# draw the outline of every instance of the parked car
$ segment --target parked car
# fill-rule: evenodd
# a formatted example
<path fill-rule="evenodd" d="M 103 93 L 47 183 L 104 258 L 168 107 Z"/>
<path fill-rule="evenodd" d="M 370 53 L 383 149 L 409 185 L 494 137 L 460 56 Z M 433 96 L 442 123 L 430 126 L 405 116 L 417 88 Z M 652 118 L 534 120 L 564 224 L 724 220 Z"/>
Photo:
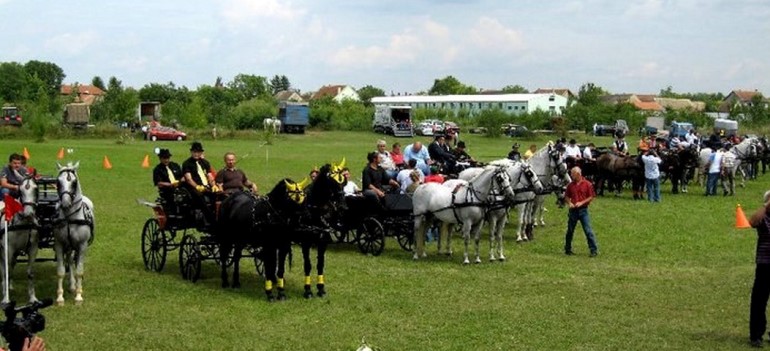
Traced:
<path fill-rule="evenodd" d="M 504 135 L 512 137 L 521 137 L 526 135 L 530 132 L 526 127 L 522 125 L 506 123 L 501 126 L 501 131 Z"/>
<path fill-rule="evenodd" d="M 427 136 L 431 136 L 438 133 L 442 133 L 444 130 L 444 122 L 437 120 L 433 119 L 429 119 L 422 122 L 418 124 L 415 128 L 415 134 L 420 135 Z"/>
<path fill-rule="evenodd" d="M 474 134 L 484 134 L 488 131 L 486 127 L 474 127 L 476 128 L 471 128 L 469 129 L 469 133 Z"/>
<path fill-rule="evenodd" d="M 186 140 L 186 133 L 183 132 L 170 127 L 157 126 L 157 127 L 149 128 L 146 135 L 146 139 L 154 141 L 161 140 L 174 140 L 181 141 Z"/>

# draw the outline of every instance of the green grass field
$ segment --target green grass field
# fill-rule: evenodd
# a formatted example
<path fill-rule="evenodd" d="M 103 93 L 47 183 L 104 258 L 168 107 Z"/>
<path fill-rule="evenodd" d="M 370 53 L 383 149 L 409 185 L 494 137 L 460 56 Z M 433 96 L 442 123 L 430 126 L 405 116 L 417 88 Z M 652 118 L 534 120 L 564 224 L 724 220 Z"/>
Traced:
<path fill-rule="evenodd" d="M 145 155 L 150 153 L 153 166 L 157 161 L 152 152 L 155 146 L 170 148 L 178 164 L 188 156 L 189 142 L 131 142 L 121 145 L 112 140 L 53 140 L 43 143 L 19 140 L 0 140 L 0 156 L 29 149 L 30 164 L 46 175 L 55 172 L 56 153 L 61 147 L 75 149 L 65 160 L 80 160 L 81 185 L 96 207 L 96 238 L 87 258 L 83 306 L 74 306 L 69 294 L 66 306 L 44 309 L 48 325 L 42 334 L 51 350 L 356 350 L 362 338 L 379 350 L 731 350 L 748 348 L 748 312 L 756 234 L 752 229 L 734 229 L 736 203 L 742 203 L 748 216 L 761 204 L 761 195 L 769 187 L 767 175 L 750 183 L 733 198 L 704 198 L 702 188 L 691 186 L 689 194 L 671 195 L 669 183 L 663 186 L 662 204 L 632 201 L 628 190 L 620 199 L 610 196 L 596 199 L 590 209 L 601 255 L 590 259 L 581 228 L 577 230 L 574 245 L 577 256 L 567 257 L 562 252 L 567 213 L 548 201 L 547 226 L 536 230 L 536 241 L 516 245 L 512 224 L 506 231 L 506 262 L 461 266 L 462 240 L 453 240 L 455 257 L 436 256 L 435 242 L 428 247 L 429 258 L 416 262 L 389 237 L 385 251 L 380 257 L 363 256 L 351 245 L 334 245 L 328 250 L 326 275 L 328 298 L 306 300 L 301 297 L 303 276 L 299 251 L 295 250 L 294 267 L 287 274 L 288 301 L 268 304 L 250 262 L 243 260 L 241 290 L 222 289 L 216 264 L 204 261 L 202 279 L 194 284 L 180 278 L 176 251 L 170 253 L 166 268 L 160 274 L 144 270 L 139 241 L 143 224 L 152 214 L 149 208 L 137 205 L 136 198 L 155 200 L 150 170 L 139 167 Z M 240 165 L 265 193 L 283 176 L 300 180 L 315 166 L 344 158 L 357 176 L 364 167 L 365 155 L 382 135 L 346 132 L 312 132 L 306 135 L 279 136 L 268 146 L 257 133 L 253 140 L 204 140 L 207 158 L 219 169 L 223 152 L 234 151 L 240 156 Z M 506 156 L 512 139 L 463 135 L 473 156 L 486 161 Z M 37 265 L 38 297 L 55 297 L 55 266 L 49 261 Z M 21 302 L 26 300 L 24 270 L 18 266 L 13 275 L 16 288 L 12 296 Z M 108 156 L 114 168 L 108 171 L 101 168 L 103 156 Z M 610 138 L 590 139 L 600 145 L 609 145 Z M 481 247 L 489 249 L 486 235 Z M 520 141 L 524 149 L 531 141 Z M 582 134 L 577 141 L 589 141 Z"/>

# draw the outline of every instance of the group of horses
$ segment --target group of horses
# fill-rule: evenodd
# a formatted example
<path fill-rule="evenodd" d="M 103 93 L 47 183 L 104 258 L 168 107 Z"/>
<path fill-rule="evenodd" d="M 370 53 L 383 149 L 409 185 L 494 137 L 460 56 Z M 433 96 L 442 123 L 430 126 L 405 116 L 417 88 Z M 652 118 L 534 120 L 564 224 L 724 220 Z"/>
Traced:
<path fill-rule="evenodd" d="M 316 294 L 321 297 L 326 295 L 324 276 L 325 256 L 327 246 L 331 239 L 331 228 L 328 223 L 329 214 L 345 206 L 343 187 L 345 181 L 342 174 L 344 160 L 339 164 L 327 164 L 321 167 L 315 180 L 311 182 L 306 180 L 298 183 L 288 178 L 280 180 L 266 196 L 260 197 L 248 192 L 238 192 L 226 198 L 221 204 L 217 220 L 211 231 L 220 246 L 220 253 L 224 255 L 232 252 L 233 261 L 232 285 L 229 281 L 227 260 L 220 260 L 222 287 L 239 287 L 239 264 L 241 252 L 248 246 L 261 248 L 261 259 L 264 263 L 265 281 L 265 292 L 269 301 L 277 299 L 282 300 L 286 298 L 284 277 L 286 260 L 290 253 L 292 244 L 299 244 L 302 250 L 305 277 L 303 297 L 309 298 L 313 296 L 311 281 L 312 263 L 309 250 L 315 245 L 317 252 L 317 268 Z M 277 289 L 277 297 L 273 292 Z"/>
<path fill-rule="evenodd" d="M 643 163 L 640 155 L 619 155 L 606 150 L 598 150 L 594 161 L 579 160 L 571 164 L 581 167 L 585 176 L 595 182 L 597 195 L 604 195 L 605 188 L 615 192 L 616 196 L 620 196 L 623 188 L 629 183 L 632 190 L 634 199 L 643 199 L 644 184 L 645 180 Z M 671 194 L 687 193 L 689 183 L 694 182 L 699 185 L 704 183 L 704 179 L 708 172 L 707 167 L 712 154 L 716 151 L 710 147 L 701 147 L 697 145 L 691 145 L 676 150 L 664 149 L 658 152 L 661 162 L 659 166 L 663 182 L 671 182 Z M 760 161 L 763 165 L 763 173 L 765 164 L 770 164 L 770 151 L 767 147 L 767 141 L 762 138 L 747 137 L 737 144 L 721 152 L 731 152 L 735 157 L 735 164 L 724 171 L 725 175 L 740 176 L 741 182 L 757 176 Z M 713 147 L 724 149 L 721 144 Z"/>
<path fill-rule="evenodd" d="M 509 210 L 514 207 L 519 215 L 517 241 L 532 240 L 538 210 L 541 216 L 546 195 L 556 193 L 559 205 L 563 204 L 565 186 L 571 181 L 564 159 L 551 141 L 527 161 L 515 161 L 504 159 L 493 161 L 484 167 L 474 167 L 463 170 L 456 179 L 449 180 L 441 184 L 427 183 L 419 186 L 412 197 L 415 234 L 416 243 L 413 255 L 415 260 L 426 256 L 424 242 L 427 224 L 433 221 L 438 221 L 442 224 L 437 248 L 440 253 L 451 255 L 450 233 L 454 226 L 460 226 L 465 241 L 464 264 L 470 264 L 468 248 L 471 237 L 475 238 L 475 263 L 481 263 L 479 251 L 480 231 L 484 223 L 490 223 L 490 246 L 489 261 L 506 260 L 503 250 L 502 231 L 507 221 Z"/>
<path fill-rule="evenodd" d="M 58 174 L 56 178 L 56 188 L 58 199 L 55 209 L 50 215 L 54 218 L 45 218 L 46 223 L 51 223 L 52 227 L 42 226 L 43 219 L 38 207 L 40 194 L 36 178 L 32 175 L 26 175 L 19 186 L 20 200 L 22 207 L 11 219 L 7 229 L 7 238 L 3 238 L 0 253 L 0 272 L 3 278 L 3 303 L 9 302 L 10 274 L 20 254 L 26 253 L 28 265 L 27 270 L 29 302 L 36 302 L 34 265 L 37 257 L 39 240 L 45 235 L 53 235 L 57 277 L 57 304 L 61 305 L 65 303 L 63 283 L 68 268 L 69 272 L 69 287 L 74 296 L 75 304 L 82 303 L 84 264 L 88 249 L 94 237 L 94 206 L 90 199 L 83 194 L 77 174 L 79 162 L 63 165 L 57 164 Z"/>

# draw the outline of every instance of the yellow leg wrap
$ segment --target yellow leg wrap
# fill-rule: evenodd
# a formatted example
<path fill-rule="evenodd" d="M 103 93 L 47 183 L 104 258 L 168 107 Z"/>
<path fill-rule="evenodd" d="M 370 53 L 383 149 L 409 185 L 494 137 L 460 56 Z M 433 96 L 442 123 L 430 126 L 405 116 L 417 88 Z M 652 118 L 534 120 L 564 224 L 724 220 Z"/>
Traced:
<path fill-rule="evenodd" d="M 311 283 L 311 278 L 310 276 L 306 276 L 305 279 L 305 285 L 310 285 Z"/>
<path fill-rule="evenodd" d="M 272 290 L 273 286 L 271 285 L 273 284 L 271 280 L 267 280 L 265 283 L 265 290 L 268 291 Z"/>
<path fill-rule="evenodd" d="M 283 289 L 284 287 L 284 280 L 283 278 L 279 278 L 277 281 L 277 286 L 279 289 Z"/>
<path fill-rule="evenodd" d="M 323 275 L 319 275 L 318 278 L 318 284 L 325 284 L 324 280 L 324 276 Z"/>

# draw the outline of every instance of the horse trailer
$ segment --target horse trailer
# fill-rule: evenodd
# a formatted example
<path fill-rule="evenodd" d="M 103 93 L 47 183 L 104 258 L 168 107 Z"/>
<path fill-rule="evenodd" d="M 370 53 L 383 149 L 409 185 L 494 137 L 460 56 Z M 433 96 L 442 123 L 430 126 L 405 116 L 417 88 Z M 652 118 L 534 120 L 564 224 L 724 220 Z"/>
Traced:
<path fill-rule="evenodd" d="M 379 105 L 375 107 L 373 123 L 373 129 L 375 132 L 389 134 L 398 137 L 412 137 L 414 134 L 412 123 L 412 107 L 407 105 L 399 106 Z"/>
<path fill-rule="evenodd" d="M 309 122 L 309 105 L 305 103 L 282 102 L 279 106 L 278 118 L 281 123 L 281 131 L 285 133 L 295 133 L 304 134 L 305 129 Z"/>

